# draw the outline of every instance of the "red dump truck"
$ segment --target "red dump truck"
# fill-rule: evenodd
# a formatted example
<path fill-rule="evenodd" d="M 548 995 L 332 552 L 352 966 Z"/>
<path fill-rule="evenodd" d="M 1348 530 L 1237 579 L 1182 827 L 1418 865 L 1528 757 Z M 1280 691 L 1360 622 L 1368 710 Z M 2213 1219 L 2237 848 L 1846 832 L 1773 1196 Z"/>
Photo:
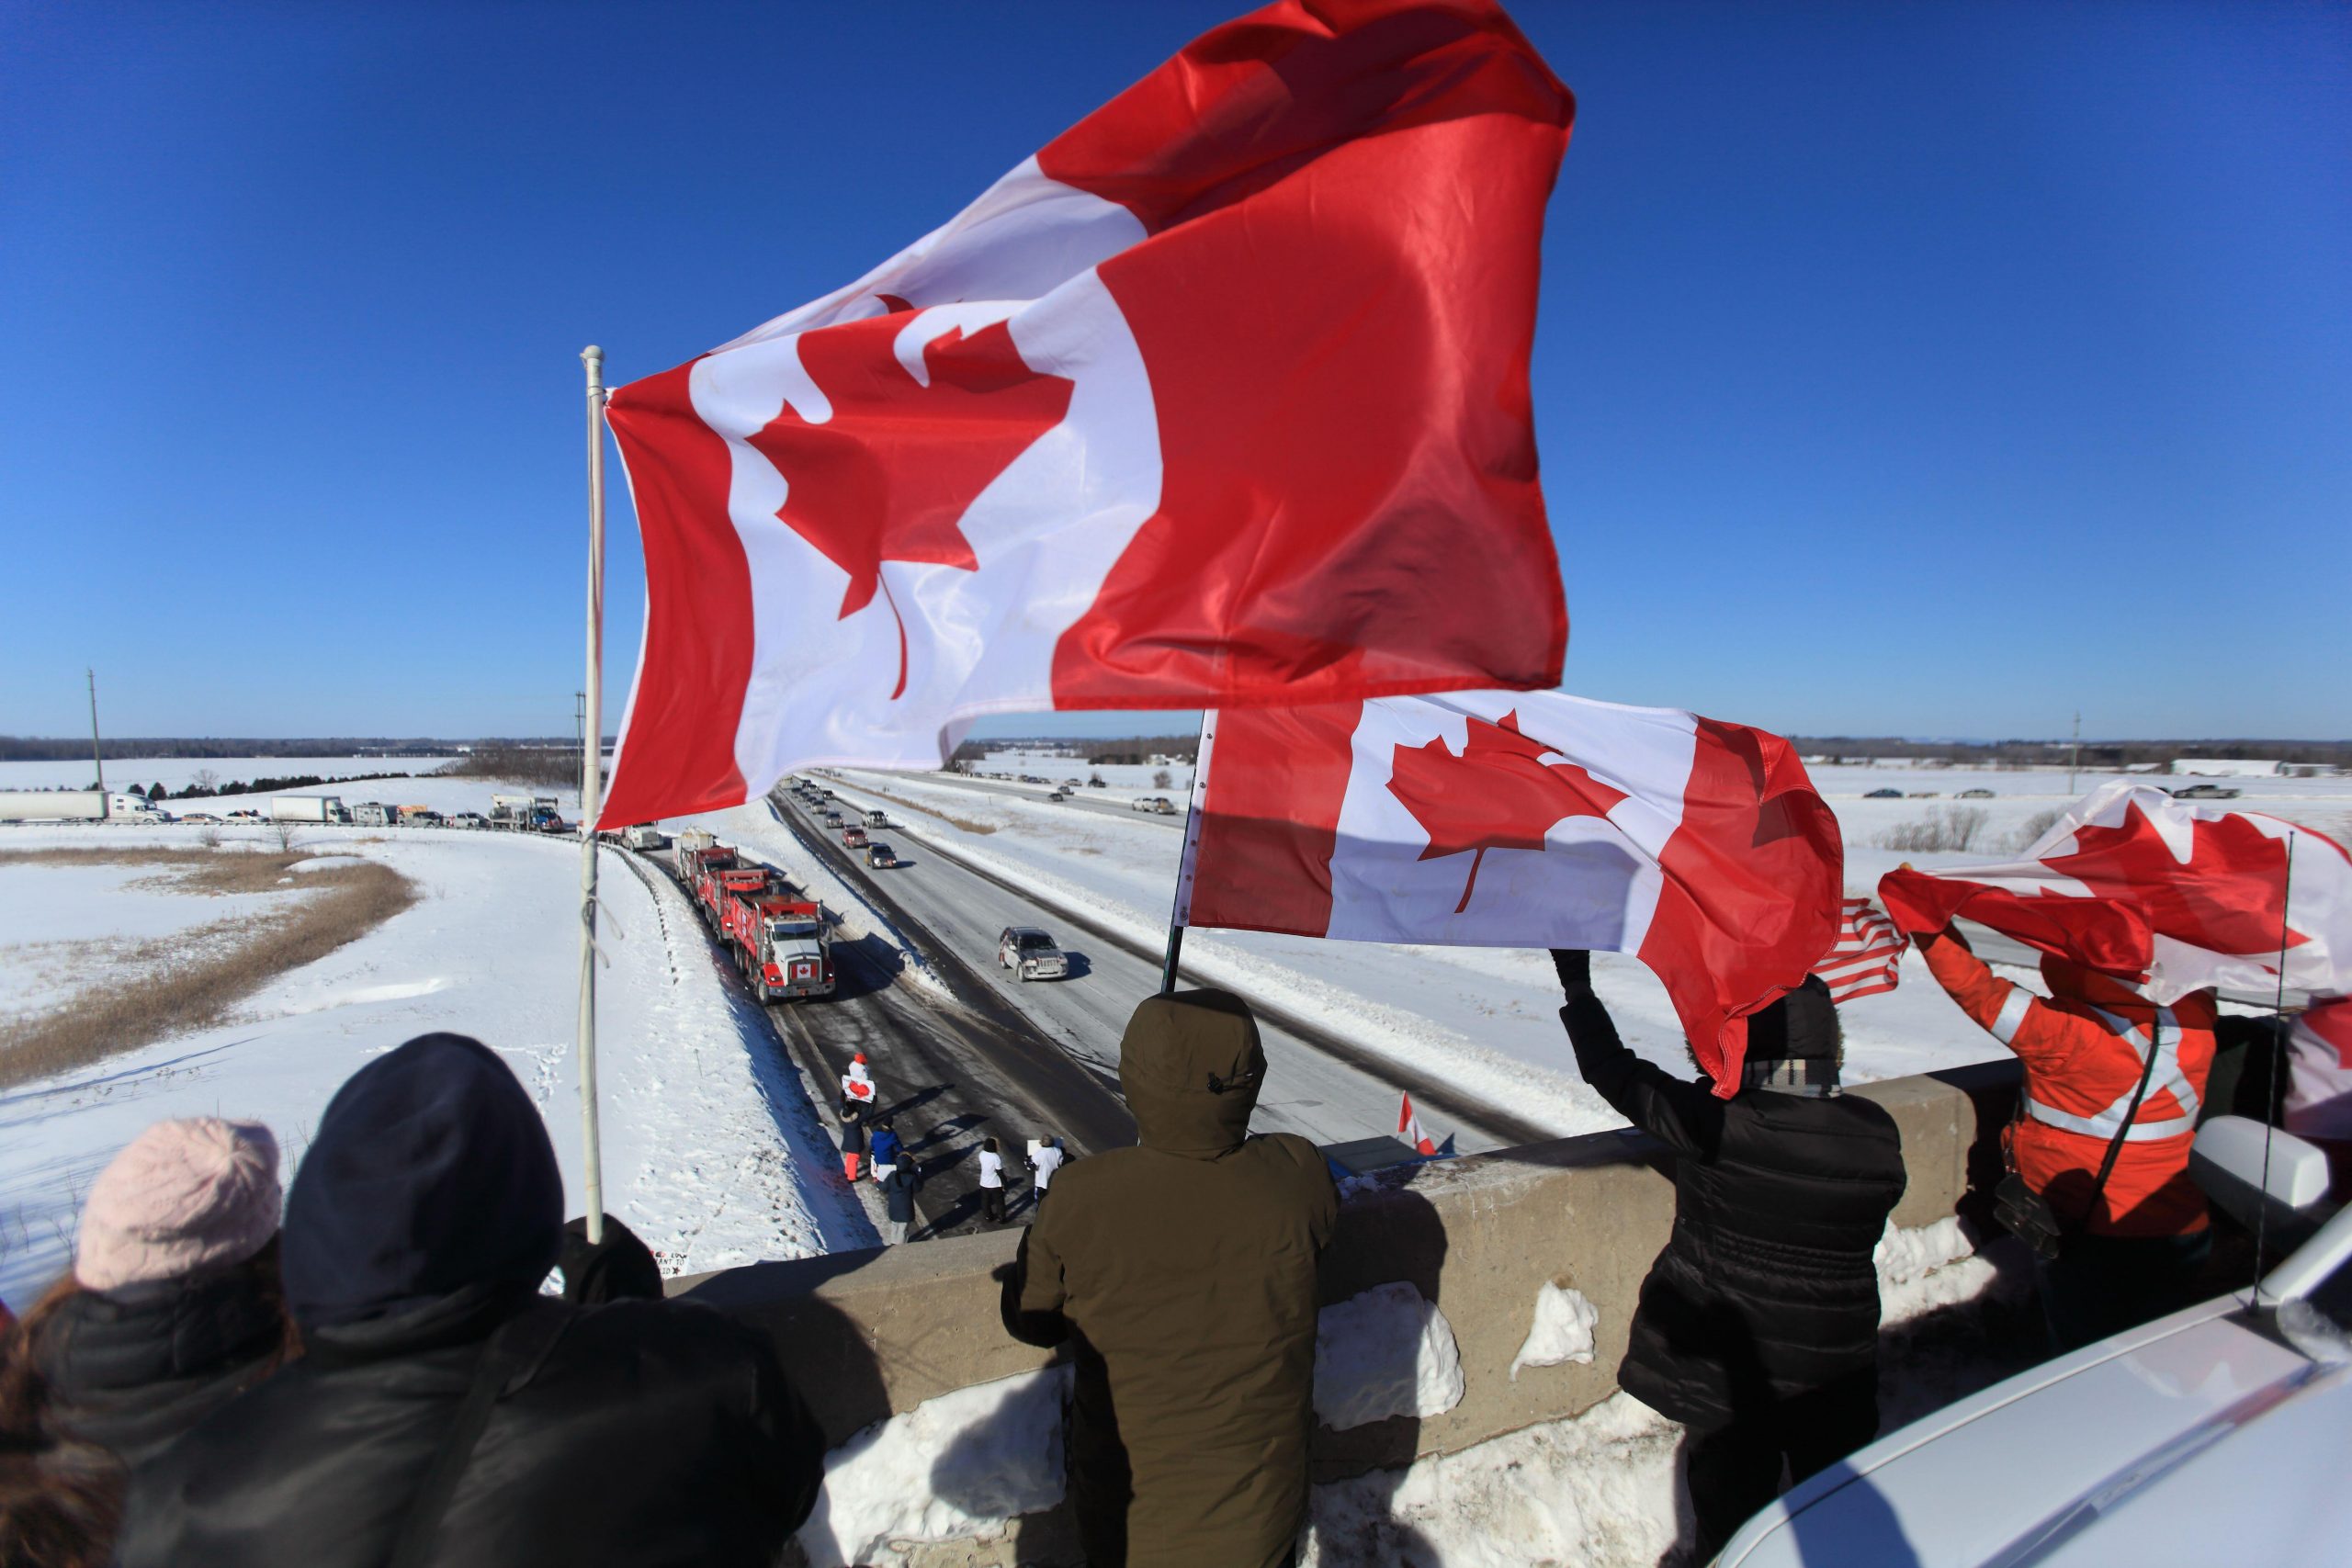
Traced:
<path fill-rule="evenodd" d="M 796 897 L 779 880 L 762 887 L 730 886 L 723 897 L 722 930 L 742 972 L 761 1002 L 831 994 L 835 983 L 826 928 L 819 904 Z"/>
<path fill-rule="evenodd" d="M 730 846 L 713 844 L 693 848 L 682 848 L 677 856 L 678 874 L 707 923 L 716 928 L 718 906 L 716 878 L 719 873 L 738 866 L 738 856 Z"/>

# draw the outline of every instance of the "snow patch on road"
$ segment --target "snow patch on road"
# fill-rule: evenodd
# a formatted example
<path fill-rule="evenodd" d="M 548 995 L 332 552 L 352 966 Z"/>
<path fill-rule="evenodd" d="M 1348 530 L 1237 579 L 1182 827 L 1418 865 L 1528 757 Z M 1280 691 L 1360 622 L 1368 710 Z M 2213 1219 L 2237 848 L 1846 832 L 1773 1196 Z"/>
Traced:
<path fill-rule="evenodd" d="M 826 1457 L 823 1492 L 797 1538 L 812 1568 L 843 1568 L 852 1563 L 885 1568 L 904 1562 L 910 1550 L 929 1541 L 1000 1539 L 1012 1517 L 1053 1508 L 1064 1496 L 1063 1427 L 1069 1371 L 1057 1367 L 956 1390 L 865 1428 Z"/>
<path fill-rule="evenodd" d="M 1529 1333 L 1510 1366 L 1510 1378 L 1515 1382 L 1522 1367 L 1592 1362 L 1595 1354 L 1593 1331 L 1599 1321 L 1598 1308 L 1578 1292 L 1546 1281 L 1539 1287 Z"/>
<path fill-rule="evenodd" d="M 1319 1421 L 1336 1432 L 1395 1416 L 1427 1417 L 1451 1410 L 1464 1395 L 1464 1381 L 1454 1335 L 1442 1312 L 1410 1281 L 1392 1281 L 1322 1309 L 1318 1320 L 1314 1385 L 1315 1406 Z"/>

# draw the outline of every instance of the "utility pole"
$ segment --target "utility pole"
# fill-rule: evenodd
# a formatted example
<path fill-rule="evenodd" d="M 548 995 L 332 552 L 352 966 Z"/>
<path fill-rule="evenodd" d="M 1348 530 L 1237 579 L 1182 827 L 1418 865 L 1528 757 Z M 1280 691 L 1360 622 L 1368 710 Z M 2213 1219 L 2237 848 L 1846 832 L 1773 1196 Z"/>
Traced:
<path fill-rule="evenodd" d="M 85 669 L 88 683 L 95 765 L 96 770 L 96 788 L 103 795 L 106 789 L 104 778 L 102 748 L 100 743 L 97 710 L 95 691 L 95 669 Z"/>
<path fill-rule="evenodd" d="M 2080 715 L 2078 710 L 2074 716 L 2073 735 L 2070 751 L 2069 788 L 2068 793 L 2070 796 L 2076 793 L 2076 775 L 2079 764 Z"/>

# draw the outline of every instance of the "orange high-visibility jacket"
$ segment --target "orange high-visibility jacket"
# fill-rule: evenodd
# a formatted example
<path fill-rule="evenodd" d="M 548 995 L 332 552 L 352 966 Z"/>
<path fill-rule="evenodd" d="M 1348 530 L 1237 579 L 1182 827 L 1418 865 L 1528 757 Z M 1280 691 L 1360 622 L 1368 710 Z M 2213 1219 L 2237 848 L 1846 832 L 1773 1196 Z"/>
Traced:
<path fill-rule="evenodd" d="M 1955 932 L 1922 938 L 1921 950 L 1932 974 L 1966 1013 L 2018 1055 L 2025 1067 L 2023 1114 L 2004 1135 L 2015 1168 L 2062 1220 L 2098 1235 L 2135 1236 L 2171 1235 L 2199 1231 L 2208 1224 L 2205 1200 L 2188 1174 L 2188 1156 L 2215 1048 L 2212 993 L 2201 990 L 2165 1009 L 2143 1001 L 2108 1009 L 2064 996 L 2045 999 L 1993 974 Z M 2086 1213 L 2098 1171 L 2124 1117 L 2146 1064 L 2151 1024 L 2156 1032 L 2156 1067 L 2095 1212 Z"/>

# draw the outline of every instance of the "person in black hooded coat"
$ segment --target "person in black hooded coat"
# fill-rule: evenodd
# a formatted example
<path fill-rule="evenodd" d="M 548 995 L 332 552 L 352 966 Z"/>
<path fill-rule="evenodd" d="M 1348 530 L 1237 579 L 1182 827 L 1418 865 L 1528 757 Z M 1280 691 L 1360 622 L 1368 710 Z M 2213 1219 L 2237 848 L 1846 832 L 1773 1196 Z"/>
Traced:
<path fill-rule="evenodd" d="M 381 1568 L 403 1551 L 444 1568 L 541 1563 L 767 1565 L 811 1509 L 821 1473 L 822 1438 L 762 1338 L 708 1309 L 631 1298 L 582 1308 L 540 1298 L 537 1288 L 558 1260 L 563 1230 L 560 1178 L 538 1112 L 507 1067 L 477 1041 L 445 1033 L 416 1038 L 353 1076 L 332 1100 L 292 1187 L 281 1245 L 286 1300 L 305 1340 L 304 1357 L 209 1418 L 133 1478 L 118 1556 L 124 1566 L 287 1563 L 313 1568 Z M 470 1446 L 453 1438 L 470 1397 L 481 1414 Z"/>
<path fill-rule="evenodd" d="M 1746 1519 L 1777 1496 L 1782 1463 L 1800 1481 L 1871 1440 L 1877 1433 L 1877 1338 L 1881 1312 L 1874 1251 L 1906 1184 L 1898 1128 L 1883 1107 L 1836 1092 L 1842 1043 L 1834 1004 L 1817 978 L 1750 1017 L 1742 1091 L 1725 1100 L 1707 1082 L 1678 1079 L 1627 1050 L 1591 986 L 1588 953 L 1554 953 L 1566 998 L 1561 1014 L 1584 1077 L 1619 1113 L 1673 1150 L 1677 1201 L 1673 1232 L 1642 1286 L 1618 1384 L 1629 1394 L 1689 1428 L 1688 1481 L 1700 1537 L 1694 1561 L 1708 1561 Z"/>

